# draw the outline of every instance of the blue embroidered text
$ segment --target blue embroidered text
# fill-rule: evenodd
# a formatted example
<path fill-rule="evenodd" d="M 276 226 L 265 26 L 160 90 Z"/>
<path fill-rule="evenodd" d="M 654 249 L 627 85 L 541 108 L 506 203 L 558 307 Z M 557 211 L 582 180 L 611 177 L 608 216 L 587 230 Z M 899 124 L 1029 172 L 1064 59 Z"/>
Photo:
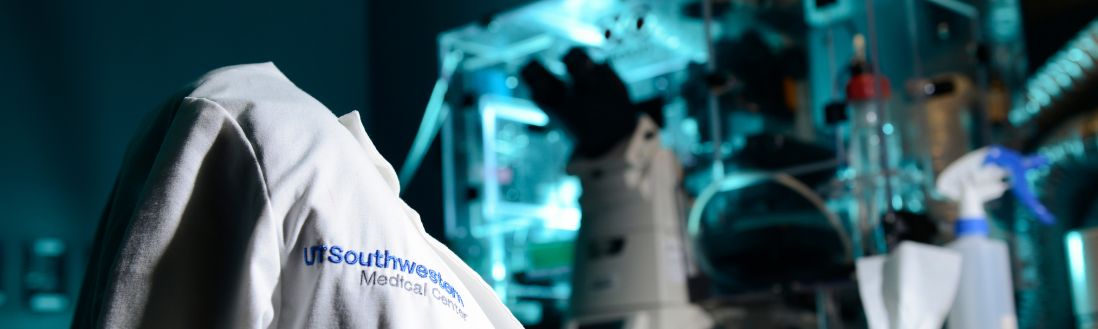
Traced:
<path fill-rule="evenodd" d="M 464 303 L 461 296 L 453 286 L 443 278 L 441 273 L 420 263 L 391 254 L 389 250 L 376 250 L 370 253 L 348 249 L 344 250 L 340 245 L 316 245 L 304 248 L 303 257 L 305 266 L 313 266 L 320 263 L 342 264 L 352 266 L 356 265 L 364 267 L 388 268 L 430 279 L 432 283 L 438 284 L 440 288 L 448 294 L 464 307 Z"/>

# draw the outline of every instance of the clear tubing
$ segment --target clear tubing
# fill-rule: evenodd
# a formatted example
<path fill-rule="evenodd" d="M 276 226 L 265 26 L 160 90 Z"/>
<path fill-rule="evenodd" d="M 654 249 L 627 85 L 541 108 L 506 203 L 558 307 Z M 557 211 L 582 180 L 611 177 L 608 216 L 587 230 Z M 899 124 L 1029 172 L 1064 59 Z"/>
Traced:
<path fill-rule="evenodd" d="M 406 191 L 434 139 L 441 127 L 448 114 L 448 109 L 445 105 L 444 97 L 449 87 L 452 76 L 457 70 L 464 57 L 464 53 L 460 51 L 451 51 L 443 59 L 440 70 L 440 75 L 434 86 L 412 146 L 399 173 L 399 184 L 404 187 L 401 192 Z"/>
<path fill-rule="evenodd" d="M 720 180 L 715 180 L 700 193 L 691 208 L 687 220 L 687 231 L 694 244 L 695 258 L 696 262 L 702 270 L 710 275 L 715 281 L 725 283 L 734 283 L 734 280 L 719 272 L 711 262 L 704 247 L 700 245 L 702 230 L 702 214 L 709 201 L 719 193 L 736 190 L 751 186 L 768 181 L 773 181 L 799 194 L 816 207 L 825 217 L 834 230 L 844 248 L 846 260 L 851 260 L 855 255 L 854 246 L 838 215 L 829 209 L 822 198 L 808 186 L 792 176 L 793 172 L 806 173 L 833 167 L 835 163 L 823 162 L 816 164 L 811 164 L 779 172 L 738 172 L 729 174 Z"/>

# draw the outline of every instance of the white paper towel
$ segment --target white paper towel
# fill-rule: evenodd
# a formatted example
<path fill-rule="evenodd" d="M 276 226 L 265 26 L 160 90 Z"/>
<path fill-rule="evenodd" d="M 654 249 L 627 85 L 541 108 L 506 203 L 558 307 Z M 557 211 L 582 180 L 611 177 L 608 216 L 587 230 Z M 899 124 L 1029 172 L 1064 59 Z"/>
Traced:
<path fill-rule="evenodd" d="M 960 276 L 961 255 L 946 248 L 912 242 L 901 242 L 890 255 L 860 258 L 856 263 L 856 271 L 860 293 L 870 329 L 940 329 L 954 299 Z"/>

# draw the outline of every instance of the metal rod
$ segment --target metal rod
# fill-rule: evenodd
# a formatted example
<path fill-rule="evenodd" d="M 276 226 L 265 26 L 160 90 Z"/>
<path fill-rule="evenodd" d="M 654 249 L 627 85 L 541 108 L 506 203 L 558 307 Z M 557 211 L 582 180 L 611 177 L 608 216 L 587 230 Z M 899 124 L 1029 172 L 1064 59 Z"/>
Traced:
<path fill-rule="evenodd" d="M 719 101 L 715 91 L 711 88 L 708 89 L 708 107 L 710 126 L 710 131 L 713 149 L 713 167 L 712 167 L 714 179 L 719 179 L 724 176 L 722 149 L 723 148 L 721 122 L 719 110 Z M 712 0 L 703 0 L 704 27 L 704 32 L 708 55 L 706 66 L 707 72 L 710 75 L 715 74 L 717 67 L 715 46 L 712 36 Z"/>
<path fill-rule="evenodd" d="M 867 26 L 871 56 L 871 64 L 874 76 L 873 82 L 875 109 L 879 122 L 885 122 L 887 113 L 882 85 L 884 73 L 880 71 L 880 61 L 874 9 L 872 0 L 865 0 L 867 19 Z M 879 128 L 874 132 L 878 135 L 880 153 L 879 160 L 884 181 L 883 185 L 885 197 L 886 213 L 884 218 L 888 219 L 895 218 L 895 209 L 892 201 L 893 193 L 892 178 L 893 173 L 888 161 L 890 153 L 884 130 Z M 874 233 L 879 255 L 887 252 L 887 244 L 880 241 L 884 237 L 882 233 L 883 229 L 882 223 L 878 222 L 876 227 L 870 228 Z"/>

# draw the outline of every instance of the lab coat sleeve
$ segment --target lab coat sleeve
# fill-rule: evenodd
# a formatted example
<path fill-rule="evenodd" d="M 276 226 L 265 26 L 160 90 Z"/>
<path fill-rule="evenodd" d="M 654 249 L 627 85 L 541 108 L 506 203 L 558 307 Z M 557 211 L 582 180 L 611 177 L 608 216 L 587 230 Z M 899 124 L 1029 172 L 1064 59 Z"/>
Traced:
<path fill-rule="evenodd" d="M 120 239 L 115 259 L 97 265 L 110 268 L 108 277 L 98 284 L 108 285 L 99 290 L 104 304 L 96 318 L 87 324 L 110 328 L 217 328 L 222 327 L 245 328 L 266 327 L 273 319 L 272 297 L 279 270 L 281 245 L 277 241 L 277 225 L 272 224 L 267 189 L 251 143 L 235 120 L 216 103 L 200 98 L 183 98 L 168 125 L 146 175 L 129 175 L 118 182 L 120 189 L 139 189 L 132 206 L 112 204 L 112 212 L 106 215 L 108 223 L 130 223 L 126 225 L 114 225 L 115 232 L 99 232 Z"/>

